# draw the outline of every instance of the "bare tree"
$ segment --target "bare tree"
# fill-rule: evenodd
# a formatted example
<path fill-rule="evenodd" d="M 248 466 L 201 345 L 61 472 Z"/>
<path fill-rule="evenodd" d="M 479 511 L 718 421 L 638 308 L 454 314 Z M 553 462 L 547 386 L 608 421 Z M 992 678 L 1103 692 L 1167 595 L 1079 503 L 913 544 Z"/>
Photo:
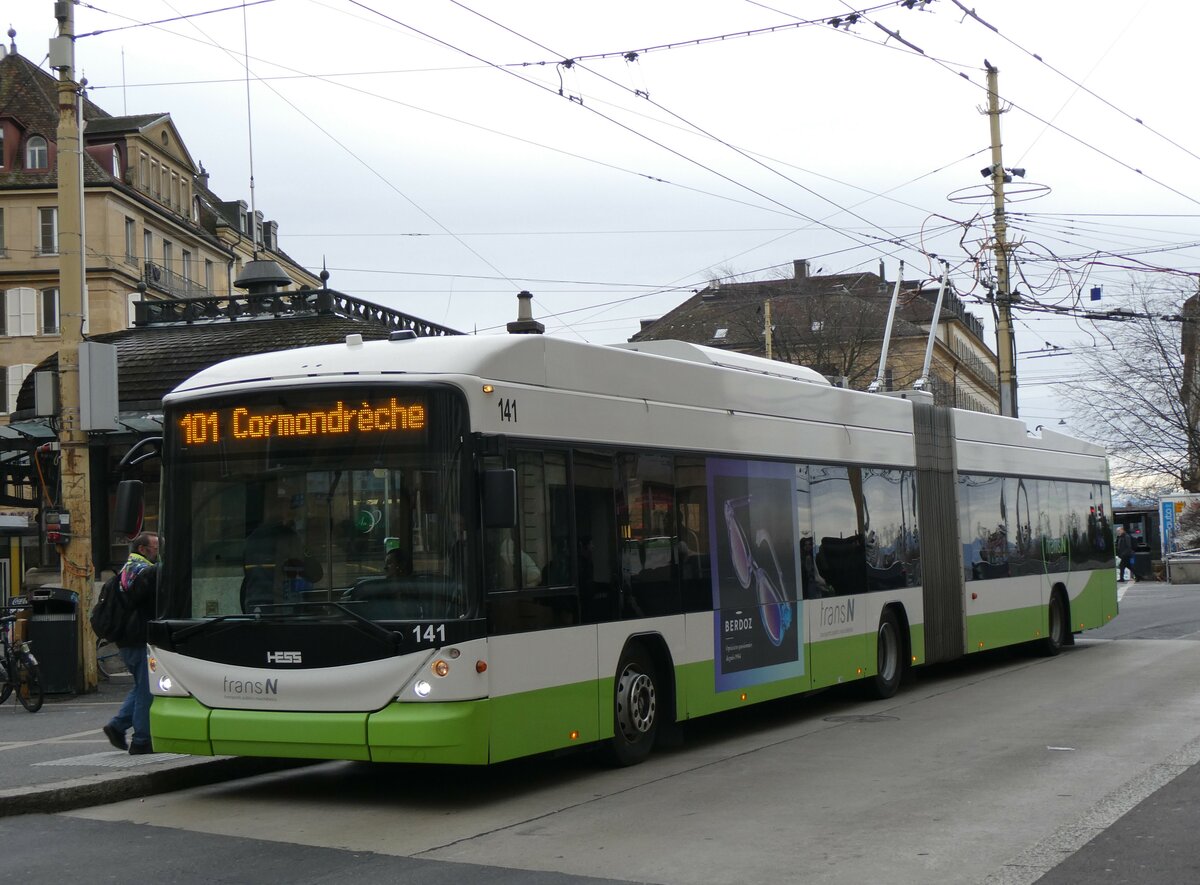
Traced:
<path fill-rule="evenodd" d="M 886 312 L 886 303 L 878 304 L 866 298 L 835 294 L 811 297 L 781 298 L 772 300 L 772 350 L 775 359 L 809 367 L 827 376 L 847 378 L 850 387 L 863 388 L 874 378 Z M 743 339 L 756 341 L 756 348 L 762 348 L 765 335 L 763 311 L 760 305 L 753 314 L 747 312 L 735 320 L 734 324 Z"/>
<path fill-rule="evenodd" d="M 1096 323 L 1102 345 L 1092 347 L 1082 379 L 1063 383 L 1061 396 L 1072 405 L 1078 426 L 1087 428 L 1086 435 L 1107 448 L 1113 463 L 1114 478 L 1160 484 L 1165 475 L 1189 490 L 1195 486 L 1195 454 L 1200 451 L 1200 431 L 1196 428 L 1200 409 L 1188 383 L 1181 332 L 1181 304 L 1193 293 L 1176 287 L 1165 292 L 1136 286 L 1129 309 L 1130 317 L 1119 323 Z"/>

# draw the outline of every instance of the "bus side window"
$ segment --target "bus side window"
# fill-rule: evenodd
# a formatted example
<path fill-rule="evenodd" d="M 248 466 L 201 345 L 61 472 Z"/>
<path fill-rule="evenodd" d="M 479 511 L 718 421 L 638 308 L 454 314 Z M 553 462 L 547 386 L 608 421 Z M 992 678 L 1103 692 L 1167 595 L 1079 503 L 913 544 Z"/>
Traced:
<path fill-rule="evenodd" d="M 616 619 L 616 596 L 613 577 L 617 535 L 614 506 L 615 497 L 613 457 L 609 454 L 576 450 L 573 454 L 573 479 L 577 548 L 577 571 L 582 619 L 584 623 L 601 623 Z"/>
<path fill-rule="evenodd" d="M 676 492 L 676 569 L 679 576 L 682 608 L 687 612 L 707 611 L 713 608 L 708 524 L 708 492 L 705 458 L 693 456 L 678 456 L 675 460 Z"/>
<path fill-rule="evenodd" d="M 569 545 L 562 542 L 570 533 L 570 500 L 567 491 L 566 453 L 553 451 L 514 450 L 510 456 L 510 466 L 516 469 L 518 526 L 514 529 L 495 529 L 487 531 L 486 542 L 488 603 L 493 630 L 500 634 L 572 625 L 579 622 L 579 605 L 576 590 L 568 578 L 572 564 Z"/>

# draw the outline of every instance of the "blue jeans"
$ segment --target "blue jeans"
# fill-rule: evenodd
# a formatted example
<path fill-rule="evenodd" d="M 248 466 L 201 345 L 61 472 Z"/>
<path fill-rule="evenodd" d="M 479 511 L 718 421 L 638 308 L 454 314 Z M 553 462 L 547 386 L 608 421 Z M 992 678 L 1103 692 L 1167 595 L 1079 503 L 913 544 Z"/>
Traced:
<path fill-rule="evenodd" d="M 134 647 L 119 648 L 120 655 L 125 665 L 134 678 L 134 683 L 114 718 L 108 723 L 123 734 L 131 728 L 133 729 L 132 744 L 147 745 L 151 744 L 149 714 L 152 698 L 150 691 L 145 644 Z"/>

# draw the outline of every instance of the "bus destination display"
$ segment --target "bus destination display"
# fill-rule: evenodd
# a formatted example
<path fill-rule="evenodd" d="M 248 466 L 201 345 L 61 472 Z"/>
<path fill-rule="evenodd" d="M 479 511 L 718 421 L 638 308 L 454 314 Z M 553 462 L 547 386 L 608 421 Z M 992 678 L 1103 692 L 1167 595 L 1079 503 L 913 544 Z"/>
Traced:
<path fill-rule="evenodd" d="M 404 433 L 424 431 L 428 425 L 425 402 L 402 402 L 392 396 L 388 403 L 380 405 L 362 401 L 356 406 L 346 406 L 343 399 L 326 408 L 315 407 L 291 412 L 237 405 L 210 410 L 187 412 L 179 420 L 183 446 L 218 444 L 224 440 L 248 441 L 300 437 L 315 438 L 384 433 Z"/>

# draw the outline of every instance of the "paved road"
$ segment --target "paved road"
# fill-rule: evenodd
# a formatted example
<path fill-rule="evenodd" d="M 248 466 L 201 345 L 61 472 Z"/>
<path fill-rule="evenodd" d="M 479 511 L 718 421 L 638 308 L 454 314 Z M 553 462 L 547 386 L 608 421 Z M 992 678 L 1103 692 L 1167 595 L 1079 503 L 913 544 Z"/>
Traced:
<path fill-rule="evenodd" d="M 1200 858 L 1187 813 L 1200 797 L 1200 646 L 1193 640 L 1200 592 L 1139 585 L 1127 589 L 1121 619 L 1054 659 L 997 653 L 926 671 L 891 702 L 865 703 L 843 691 L 746 710 L 744 718 L 718 717 L 689 725 L 685 743 L 631 769 L 606 771 L 582 755 L 522 761 L 484 771 L 334 763 L 56 815 L 0 819 L 7 875 L 33 884 L 82 877 L 157 881 L 304 882 L 498 882 L 811 883 L 1055 883 L 1200 881 Z"/>

